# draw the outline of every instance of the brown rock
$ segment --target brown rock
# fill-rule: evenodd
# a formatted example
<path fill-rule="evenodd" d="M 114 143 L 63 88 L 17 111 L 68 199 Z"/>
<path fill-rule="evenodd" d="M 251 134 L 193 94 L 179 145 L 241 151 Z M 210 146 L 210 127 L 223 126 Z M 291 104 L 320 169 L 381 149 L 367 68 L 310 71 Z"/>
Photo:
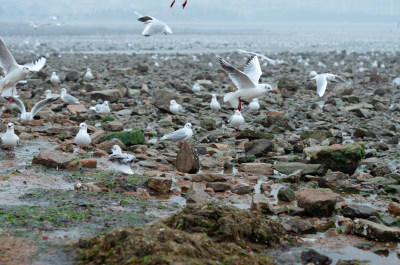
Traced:
<path fill-rule="evenodd" d="M 175 165 L 177 170 L 184 173 L 189 173 L 193 174 L 198 172 L 200 168 L 200 163 L 198 153 L 196 149 L 185 140 L 182 147 L 179 151 L 176 158 Z"/>
<path fill-rule="evenodd" d="M 90 183 L 81 183 L 82 187 L 81 187 L 83 190 L 95 192 L 109 192 L 110 190 L 100 183 L 88 182 Z"/>
<path fill-rule="evenodd" d="M 39 120 L 33 120 L 28 122 L 29 125 L 34 126 L 42 126 L 44 122 L 45 121 L 41 119 Z"/>
<path fill-rule="evenodd" d="M 388 209 L 389 213 L 394 215 L 395 216 L 400 216 L 400 204 L 395 202 L 390 202 L 388 206 Z"/>
<path fill-rule="evenodd" d="M 136 192 L 127 192 L 125 193 L 139 199 L 149 200 L 150 199 L 150 195 L 147 191 L 147 190 L 141 188 L 137 188 Z"/>
<path fill-rule="evenodd" d="M 197 173 L 199 174 L 191 175 L 189 174 L 185 175 L 185 178 L 189 178 L 191 181 L 196 182 L 203 182 L 201 181 L 210 182 L 221 182 L 226 181 L 226 177 L 224 175 L 215 173 Z"/>
<path fill-rule="evenodd" d="M 240 165 L 240 171 L 255 174 L 265 175 L 267 176 L 275 174 L 272 172 L 274 171 L 271 164 L 265 163 L 244 163 Z"/>
<path fill-rule="evenodd" d="M 60 169 L 64 169 L 68 168 L 69 165 L 76 157 L 72 154 L 67 153 L 58 151 L 54 151 L 50 152 L 42 152 L 37 155 L 33 158 L 32 164 L 39 164 L 45 166 L 47 166 Z"/>
<path fill-rule="evenodd" d="M 211 196 L 206 192 L 205 193 L 205 188 L 202 184 L 198 183 L 192 183 L 191 187 L 190 188 L 187 192 L 185 197 L 186 197 L 187 204 L 188 203 L 203 203 L 211 200 Z"/>
<path fill-rule="evenodd" d="M 208 188 L 212 188 L 214 191 L 219 192 L 223 192 L 231 189 L 231 185 L 226 182 L 210 182 L 206 184 L 207 189 Z"/>
<path fill-rule="evenodd" d="M 219 150 L 220 151 L 225 152 L 230 150 L 230 149 L 229 145 L 225 144 L 214 143 L 210 145 L 213 148 L 215 148 Z"/>
<path fill-rule="evenodd" d="M 161 194 L 168 194 L 172 185 L 172 180 L 171 178 L 163 177 L 150 177 L 147 183 L 148 187 L 152 189 Z"/>
<path fill-rule="evenodd" d="M 251 209 L 252 211 L 256 211 L 260 213 L 267 214 L 271 214 L 273 213 L 273 209 L 271 205 L 268 202 L 268 201 L 267 197 L 263 194 L 254 194 L 252 198 Z"/>
<path fill-rule="evenodd" d="M 204 191 L 208 193 L 211 193 L 212 194 L 216 192 L 210 187 L 207 187 Z"/>
<path fill-rule="evenodd" d="M 122 149 L 125 147 L 123 143 L 119 139 L 115 138 L 112 139 L 104 142 L 103 142 L 97 145 L 98 148 L 107 152 L 111 152 L 111 149 L 113 145 L 119 145 L 121 148 Z"/>
<path fill-rule="evenodd" d="M 108 156 L 108 153 L 103 150 L 96 148 L 95 147 L 93 154 L 94 157 L 99 157 Z"/>
<path fill-rule="evenodd" d="M 83 166 L 81 167 L 90 168 L 97 168 L 97 160 L 93 159 L 81 159 L 80 161 L 79 159 L 79 163 Z"/>
<path fill-rule="evenodd" d="M 91 140 L 92 144 L 97 144 L 102 142 L 106 136 L 108 134 L 105 131 L 100 129 L 100 130 L 95 131 L 94 133 L 90 135 Z"/>
<path fill-rule="evenodd" d="M 327 216 L 328 217 L 332 215 L 335 209 L 337 195 L 329 189 L 321 189 L 303 188 L 295 192 L 295 197 L 298 202 L 298 206 L 305 209 L 305 214 L 312 216 L 322 217 Z"/>
<path fill-rule="evenodd" d="M 80 104 L 78 105 L 68 105 L 67 108 L 70 113 L 74 115 L 78 114 L 79 113 L 86 113 L 87 110 L 86 109 L 84 105 Z"/>

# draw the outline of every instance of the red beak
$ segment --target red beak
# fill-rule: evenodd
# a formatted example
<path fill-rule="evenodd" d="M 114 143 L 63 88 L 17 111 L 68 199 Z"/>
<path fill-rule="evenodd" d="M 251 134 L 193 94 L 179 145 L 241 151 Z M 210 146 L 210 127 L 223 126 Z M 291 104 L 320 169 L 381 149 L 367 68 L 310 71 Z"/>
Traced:
<path fill-rule="evenodd" d="M 273 90 L 272 90 L 269 92 L 277 94 L 277 91 Z"/>

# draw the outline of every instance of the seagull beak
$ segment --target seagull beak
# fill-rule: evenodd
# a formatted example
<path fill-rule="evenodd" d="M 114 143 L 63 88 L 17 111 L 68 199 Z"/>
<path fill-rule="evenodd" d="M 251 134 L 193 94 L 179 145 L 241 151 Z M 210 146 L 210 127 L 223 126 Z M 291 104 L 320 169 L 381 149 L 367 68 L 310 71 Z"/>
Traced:
<path fill-rule="evenodd" d="M 277 91 L 273 90 L 270 90 L 271 93 L 277 94 Z"/>

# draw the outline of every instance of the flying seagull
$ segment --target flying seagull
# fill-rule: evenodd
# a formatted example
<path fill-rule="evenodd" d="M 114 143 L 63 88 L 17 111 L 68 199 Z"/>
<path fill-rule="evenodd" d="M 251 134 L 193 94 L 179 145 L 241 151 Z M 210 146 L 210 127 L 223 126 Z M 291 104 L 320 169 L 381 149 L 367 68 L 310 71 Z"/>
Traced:
<path fill-rule="evenodd" d="M 344 79 L 339 76 L 329 73 L 322 73 L 324 74 L 319 74 L 312 78 L 310 79 L 312 80 L 316 83 L 317 87 L 317 94 L 321 97 L 323 96 L 326 90 L 328 81 L 332 81 L 336 82 L 347 83 Z"/>
<path fill-rule="evenodd" d="M 170 27 L 164 22 L 160 20 L 154 18 L 150 16 L 144 16 L 139 13 L 135 11 L 135 14 L 139 16 L 138 21 L 143 22 L 146 26 L 142 33 L 145 37 L 148 37 L 155 34 L 160 33 L 164 33 L 166 36 L 168 32 L 169 33 L 171 34 L 173 33 Z"/>

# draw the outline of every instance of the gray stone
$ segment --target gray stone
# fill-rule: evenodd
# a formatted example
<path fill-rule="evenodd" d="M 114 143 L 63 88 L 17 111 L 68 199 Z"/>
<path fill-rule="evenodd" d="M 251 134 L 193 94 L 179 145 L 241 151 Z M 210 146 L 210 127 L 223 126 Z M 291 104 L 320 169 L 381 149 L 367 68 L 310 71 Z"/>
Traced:
<path fill-rule="evenodd" d="M 290 202 L 293 201 L 293 200 L 295 196 L 294 191 L 292 189 L 284 187 L 283 187 L 279 189 L 277 196 L 280 201 Z"/>
<path fill-rule="evenodd" d="M 150 177 L 147 183 L 148 187 L 152 189 L 161 194 L 168 194 L 172 185 L 172 180 L 171 178 L 163 177 Z"/>
<path fill-rule="evenodd" d="M 330 188 L 332 189 L 349 185 L 349 183 L 347 180 L 349 179 L 349 175 L 341 172 L 328 172 L 327 174 L 322 177 L 318 179 L 318 183 L 319 187 L 324 188 Z"/>
<path fill-rule="evenodd" d="M 232 193 L 233 193 L 240 195 L 249 194 L 254 192 L 254 187 L 246 185 L 243 185 L 234 189 L 232 189 Z"/>
<path fill-rule="evenodd" d="M 224 175 L 215 173 L 197 173 L 199 174 L 191 175 L 189 174 L 185 175 L 185 178 L 189 178 L 192 182 L 219 182 L 226 181 L 226 177 Z"/>
<path fill-rule="evenodd" d="M 79 72 L 75 71 L 71 71 L 67 73 L 65 77 L 65 81 L 70 81 L 74 82 L 78 81 L 81 75 Z"/>
<path fill-rule="evenodd" d="M 252 211 L 256 211 L 260 213 L 267 214 L 271 214 L 273 213 L 273 209 L 271 205 L 269 203 L 267 197 L 263 194 L 254 194 L 252 198 L 251 209 Z"/>
<path fill-rule="evenodd" d="M 102 142 L 106 136 L 108 134 L 103 130 L 97 130 L 97 131 L 90 135 L 91 140 L 92 144 L 98 144 Z"/>
<path fill-rule="evenodd" d="M 182 103 L 182 99 L 180 95 L 169 90 L 165 89 L 159 89 L 155 94 L 155 101 L 154 105 L 159 109 L 169 112 L 170 100 L 175 100 L 176 102 L 181 104 Z"/>
<path fill-rule="evenodd" d="M 377 215 L 377 211 L 374 209 L 368 206 L 355 204 L 352 204 L 342 209 L 342 212 L 343 216 L 351 218 L 351 219 L 358 218 L 366 219 L 370 217 L 371 216 L 375 216 Z"/>
<path fill-rule="evenodd" d="M 324 173 L 324 169 L 321 164 L 306 164 L 299 162 L 279 162 L 279 161 L 274 164 L 274 168 L 281 173 L 288 175 L 292 174 L 298 170 L 302 170 L 302 175 L 320 175 Z"/>
<path fill-rule="evenodd" d="M 268 152 L 273 151 L 273 145 L 271 141 L 267 139 L 258 139 L 247 142 L 245 145 L 244 145 L 246 153 L 249 156 L 253 156 L 260 157 L 266 155 Z"/>
<path fill-rule="evenodd" d="M 337 195 L 329 189 L 321 189 L 303 188 L 295 192 L 295 197 L 298 202 L 298 206 L 305 209 L 305 212 L 307 215 L 321 217 L 328 217 L 332 215 L 335 209 Z"/>
<path fill-rule="evenodd" d="M 297 219 L 292 219 L 290 220 L 284 221 L 282 224 L 286 231 L 290 233 L 301 234 L 299 235 L 306 234 L 315 234 L 316 232 L 316 230 L 309 220 Z"/>
<path fill-rule="evenodd" d="M 353 227 L 352 231 L 357 235 L 366 237 L 366 238 L 380 242 L 388 242 L 392 241 L 399 242 L 400 240 L 400 229 L 398 228 L 388 227 L 384 225 L 363 219 L 355 219 L 353 223 Z"/>
<path fill-rule="evenodd" d="M 240 165 L 240 171 L 254 174 L 258 174 L 267 176 L 275 174 L 273 172 L 273 170 L 272 165 L 267 163 L 245 163 Z"/>
<path fill-rule="evenodd" d="M 102 124 L 103 128 L 107 131 L 114 131 L 112 132 L 118 131 L 122 131 L 124 129 L 124 125 L 121 121 L 116 120 L 112 121 L 108 121 Z"/>
<path fill-rule="evenodd" d="M 204 191 L 205 187 L 202 184 L 198 183 L 192 183 L 191 187 L 190 187 L 185 196 L 187 203 L 204 203 L 209 201 L 212 199 L 210 195 Z"/>
<path fill-rule="evenodd" d="M 91 100 L 95 100 L 96 101 L 100 99 L 104 101 L 115 102 L 116 102 L 121 98 L 125 97 L 127 93 L 127 88 L 125 87 L 121 87 L 118 89 L 112 89 L 97 91 L 90 92 L 90 96 Z"/>
<path fill-rule="evenodd" d="M 212 188 L 215 192 L 223 192 L 231 189 L 231 185 L 229 183 L 225 182 L 210 182 L 206 184 L 207 189 L 208 188 Z"/>
<path fill-rule="evenodd" d="M 33 158 L 32 164 L 38 164 L 54 168 L 63 169 L 67 169 L 70 164 L 76 157 L 75 155 L 54 150 L 55 151 L 47 152 L 42 152 L 37 155 Z"/>
<path fill-rule="evenodd" d="M 114 138 L 107 141 L 105 141 L 97 145 L 97 149 L 98 148 L 109 153 L 110 153 L 113 145 L 119 145 L 122 150 L 125 146 L 122 142 L 122 141 L 117 138 Z"/>

